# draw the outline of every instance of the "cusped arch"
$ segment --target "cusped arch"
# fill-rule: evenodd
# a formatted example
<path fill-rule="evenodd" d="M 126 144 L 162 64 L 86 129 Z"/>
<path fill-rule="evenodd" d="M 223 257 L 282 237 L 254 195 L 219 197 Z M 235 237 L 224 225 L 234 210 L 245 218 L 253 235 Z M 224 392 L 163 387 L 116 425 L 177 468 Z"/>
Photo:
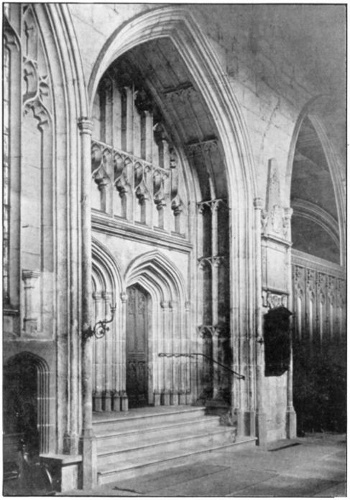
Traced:
<path fill-rule="evenodd" d="M 156 250 L 154 250 L 137 257 L 130 263 L 125 274 L 125 283 L 127 287 L 139 282 L 146 288 L 150 287 L 154 289 L 158 289 L 162 300 L 178 301 L 183 305 L 187 300 L 187 296 L 185 282 L 181 273 L 167 256 Z"/>
<path fill-rule="evenodd" d="M 106 246 L 105 246 L 94 237 L 92 240 L 92 278 L 95 284 L 99 283 L 105 291 L 112 293 L 112 300 L 115 302 L 124 288 L 123 283 L 122 275 L 118 264 L 113 256 Z"/>

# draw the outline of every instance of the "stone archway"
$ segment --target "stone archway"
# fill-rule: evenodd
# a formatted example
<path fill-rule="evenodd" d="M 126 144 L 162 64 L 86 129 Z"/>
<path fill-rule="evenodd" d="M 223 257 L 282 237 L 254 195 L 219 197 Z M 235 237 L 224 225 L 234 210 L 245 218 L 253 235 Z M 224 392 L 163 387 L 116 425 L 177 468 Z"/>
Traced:
<path fill-rule="evenodd" d="M 326 430 L 343 432 L 345 428 L 346 377 L 345 373 L 346 331 L 345 288 L 344 270 L 345 256 L 344 235 L 345 227 L 344 194 L 341 179 L 341 169 L 320 117 L 326 103 L 322 97 L 310 101 L 302 111 L 296 125 L 289 156 L 287 187 L 293 212 L 291 223 L 293 247 L 291 252 L 292 286 L 291 291 L 295 316 L 293 334 L 293 395 L 299 435 L 311 430 Z"/>
<path fill-rule="evenodd" d="M 111 306 L 116 306 L 116 311 L 113 322 L 109 326 L 109 330 L 103 338 L 92 338 L 92 370 L 91 374 L 92 380 L 92 409 L 97 412 L 104 411 L 119 411 L 124 408 L 124 402 L 125 396 L 123 391 L 124 365 L 123 357 L 117 357 L 124 349 L 121 336 L 123 308 L 122 297 L 123 283 L 119 267 L 114 258 L 106 247 L 97 240 L 93 238 L 92 251 L 92 301 L 93 307 L 92 322 L 94 326 L 98 321 L 111 317 Z"/>
<path fill-rule="evenodd" d="M 4 449 L 5 461 L 7 452 L 11 454 L 18 449 L 19 440 L 24 441 L 30 454 L 37 455 L 49 452 L 50 432 L 50 423 L 49 419 L 50 403 L 49 385 L 50 371 L 46 362 L 41 357 L 25 351 L 10 358 L 4 367 Z"/>
<path fill-rule="evenodd" d="M 129 265 L 125 275 L 125 283 L 129 290 L 137 285 L 149 297 L 147 309 L 148 315 L 148 340 L 147 345 L 148 367 L 148 404 L 165 405 L 192 404 L 196 390 L 192 380 L 191 384 L 191 364 L 188 358 L 169 358 L 159 357 L 160 353 L 184 354 L 189 353 L 191 348 L 190 334 L 188 329 L 189 321 L 189 306 L 183 278 L 180 271 L 161 252 L 151 251 L 134 259 Z M 125 336 L 129 333 L 125 329 Z M 126 302 L 130 300 L 129 295 Z"/>
<path fill-rule="evenodd" d="M 253 421 L 256 407 L 255 378 L 254 363 L 254 344 L 253 333 L 249 341 L 252 345 L 248 346 L 239 339 L 245 331 L 255 332 L 257 303 L 256 288 L 256 268 L 255 248 L 259 243 L 246 228 L 255 225 L 253 202 L 255 185 L 249 142 L 236 100 L 209 43 L 199 27 L 187 10 L 180 7 L 162 7 L 138 16 L 114 33 L 106 43 L 93 69 L 89 84 L 91 115 L 98 87 L 104 74 L 118 58 L 131 53 L 143 44 L 153 44 L 160 40 L 170 44 L 189 71 L 191 85 L 184 84 L 178 89 L 168 89 L 167 95 L 170 103 L 174 96 L 182 96 L 196 90 L 207 107 L 205 115 L 215 124 L 215 138 L 209 137 L 211 130 L 204 138 L 191 138 L 183 135 L 180 126 L 173 128 L 175 142 L 187 153 L 195 153 L 196 148 L 202 154 L 217 148 L 219 154 L 217 163 L 206 168 L 211 171 L 214 193 L 196 199 L 197 203 L 208 202 L 207 210 L 213 213 L 211 226 L 216 228 L 215 213 L 220 192 L 225 186 L 229 210 L 229 222 L 225 234 L 229 237 L 227 261 L 229 272 L 224 273 L 228 281 L 229 303 L 227 310 L 236 311 L 229 318 L 228 335 L 233 356 L 232 363 L 234 370 L 247 375 L 247 383 L 243 384 L 237 380 L 231 386 L 232 404 L 239 415 L 250 414 L 249 420 Z M 214 277 L 221 262 L 215 258 L 215 240 L 212 255 L 198 255 L 197 258 L 204 258 L 203 264 L 212 267 Z M 120 179 L 108 179 L 101 168 L 96 179 L 102 188 Z M 159 105 L 164 97 L 154 80 L 149 84 Z M 209 325 L 201 324 L 210 332 L 214 332 L 219 319 L 214 314 Z M 214 285 L 210 292 L 217 299 L 217 291 Z M 99 157 L 103 160 L 102 150 Z M 192 164 L 199 160 L 194 158 Z M 253 427 L 249 432 L 255 433 Z M 243 427 L 243 417 L 240 421 Z"/>

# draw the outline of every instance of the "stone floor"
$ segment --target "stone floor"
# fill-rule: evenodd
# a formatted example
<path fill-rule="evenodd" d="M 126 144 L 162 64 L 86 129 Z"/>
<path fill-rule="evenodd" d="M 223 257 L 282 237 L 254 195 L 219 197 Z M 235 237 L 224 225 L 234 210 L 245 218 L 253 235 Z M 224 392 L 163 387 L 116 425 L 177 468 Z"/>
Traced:
<path fill-rule="evenodd" d="M 174 467 L 164 471 L 133 479 L 110 483 L 90 491 L 82 491 L 66 492 L 60 496 L 138 496 L 159 497 L 183 496 L 202 497 L 209 496 L 250 497 L 346 497 L 346 436 L 337 434 L 310 434 L 305 437 L 289 441 L 285 440 L 272 443 L 264 450 L 259 447 L 233 452 L 227 449 L 209 453 L 189 466 Z"/>

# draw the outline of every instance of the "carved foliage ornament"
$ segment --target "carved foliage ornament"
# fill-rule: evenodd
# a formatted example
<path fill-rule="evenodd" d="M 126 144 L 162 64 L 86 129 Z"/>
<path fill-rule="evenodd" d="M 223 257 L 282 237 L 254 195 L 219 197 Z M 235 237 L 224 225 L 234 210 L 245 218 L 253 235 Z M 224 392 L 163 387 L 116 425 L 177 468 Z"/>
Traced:
<path fill-rule="evenodd" d="M 23 18 L 22 45 L 23 49 L 23 78 L 24 82 L 23 89 L 23 111 L 25 115 L 32 111 L 34 117 L 37 119 L 39 128 L 43 127 L 51 122 L 51 85 L 44 53 L 39 33 L 34 15 L 30 5 L 25 11 Z"/>
<path fill-rule="evenodd" d="M 209 139 L 205 141 L 188 144 L 187 147 L 188 154 L 191 158 L 191 156 L 195 156 L 200 154 L 204 156 L 205 156 L 210 153 L 218 150 L 218 141 L 215 137 L 214 139 Z"/>
<path fill-rule="evenodd" d="M 203 257 L 198 259 L 199 264 L 199 268 L 203 270 L 204 269 L 209 266 L 210 268 L 215 267 L 219 267 L 227 265 L 227 260 L 226 256 L 214 256 L 210 257 Z"/>
<path fill-rule="evenodd" d="M 285 294 L 280 294 L 274 293 L 268 290 L 264 291 L 263 291 L 262 297 L 263 301 L 263 306 L 266 307 L 270 309 L 274 309 L 279 307 L 283 307 L 286 308 L 288 304 L 288 296 Z"/>
<path fill-rule="evenodd" d="M 106 171 L 108 163 L 111 161 L 111 155 L 112 153 L 110 149 L 104 147 L 96 142 L 92 142 L 91 151 L 91 157 L 92 177 L 98 186 L 100 190 L 104 188 L 110 181 L 110 179 Z"/>

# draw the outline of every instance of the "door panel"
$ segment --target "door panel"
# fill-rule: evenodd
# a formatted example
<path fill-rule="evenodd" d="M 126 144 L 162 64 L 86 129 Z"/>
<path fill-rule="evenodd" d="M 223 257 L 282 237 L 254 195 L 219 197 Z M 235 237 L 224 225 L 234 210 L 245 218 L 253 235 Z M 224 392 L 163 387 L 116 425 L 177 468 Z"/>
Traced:
<path fill-rule="evenodd" d="M 147 357 L 148 323 L 148 295 L 138 287 L 135 286 L 128 289 L 128 301 L 126 331 L 126 386 L 130 408 L 147 406 L 148 386 L 148 361 Z"/>

